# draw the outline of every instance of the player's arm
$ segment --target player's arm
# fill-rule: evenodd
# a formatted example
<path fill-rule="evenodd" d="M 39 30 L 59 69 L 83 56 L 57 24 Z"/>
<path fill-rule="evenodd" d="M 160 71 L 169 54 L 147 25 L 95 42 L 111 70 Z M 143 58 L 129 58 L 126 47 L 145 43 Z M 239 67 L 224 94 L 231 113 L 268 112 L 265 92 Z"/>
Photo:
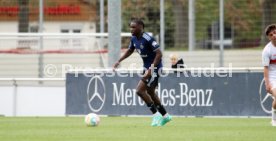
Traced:
<path fill-rule="evenodd" d="M 268 67 L 270 64 L 270 60 L 268 51 L 265 49 L 264 49 L 262 53 L 262 63 L 264 67 L 263 74 L 264 74 L 264 78 L 266 90 L 267 92 L 271 93 L 271 86 L 269 80 L 269 67 Z"/>
<path fill-rule="evenodd" d="M 269 71 L 268 66 L 264 66 L 264 78 L 266 90 L 267 92 L 271 93 L 271 86 L 269 82 Z"/>
<path fill-rule="evenodd" d="M 152 67 L 157 67 L 157 66 L 160 62 L 162 57 L 162 53 L 160 49 L 159 48 L 155 50 L 156 54 L 156 56 L 155 57 L 152 65 L 154 66 Z"/>
<path fill-rule="evenodd" d="M 145 74 L 144 79 L 146 79 L 150 77 L 153 70 L 151 69 L 155 69 L 160 62 L 162 57 L 162 53 L 160 49 L 159 48 L 155 50 L 156 54 L 156 55 L 150 69 L 149 68 Z"/>
<path fill-rule="evenodd" d="M 128 48 L 127 50 L 120 58 L 113 66 L 113 69 L 115 69 L 119 66 L 120 62 L 121 62 L 125 59 L 129 57 L 134 51 L 134 49 L 132 48 Z"/>
<path fill-rule="evenodd" d="M 161 60 L 162 56 L 162 52 L 161 52 L 159 44 L 156 42 L 154 38 L 152 38 L 149 42 L 150 46 L 151 44 L 151 48 L 156 54 L 156 55 L 151 65 L 151 67 L 157 67 Z"/>

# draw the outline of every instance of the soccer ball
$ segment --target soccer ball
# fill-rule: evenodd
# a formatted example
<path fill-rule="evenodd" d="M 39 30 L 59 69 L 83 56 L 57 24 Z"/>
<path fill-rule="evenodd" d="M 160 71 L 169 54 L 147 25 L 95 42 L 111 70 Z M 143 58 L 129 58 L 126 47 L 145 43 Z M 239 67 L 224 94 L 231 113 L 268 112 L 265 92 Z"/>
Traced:
<path fill-rule="evenodd" d="M 97 114 L 93 113 L 89 113 L 89 114 L 85 116 L 85 122 L 87 126 L 98 126 L 100 122 L 100 118 Z"/>

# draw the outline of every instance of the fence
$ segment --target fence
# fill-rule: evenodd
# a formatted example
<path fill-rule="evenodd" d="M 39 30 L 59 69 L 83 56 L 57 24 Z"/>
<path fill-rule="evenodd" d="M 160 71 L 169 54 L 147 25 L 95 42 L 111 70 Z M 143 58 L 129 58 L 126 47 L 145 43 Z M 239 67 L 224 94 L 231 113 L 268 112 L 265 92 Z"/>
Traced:
<path fill-rule="evenodd" d="M 1 32 L 38 32 L 40 27 L 43 26 L 43 32 L 94 32 L 100 32 L 100 18 L 104 18 L 103 32 L 107 32 L 107 0 L 102 0 L 97 1 L 89 0 L 63 0 L 59 1 L 49 0 L 42 0 L 44 8 L 43 13 L 39 13 L 39 1 L 34 0 L 8 1 L 1 0 L 0 3 L 0 15 Z M 187 48 L 188 42 L 188 26 L 189 2 L 194 2 L 193 6 L 195 21 L 196 48 L 213 48 L 217 46 L 214 41 L 218 40 L 219 30 L 218 21 L 219 23 L 219 0 L 175 0 L 171 1 L 164 1 L 164 10 L 165 28 L 161 30 L 165 30 L 165 42 L 167 48 L 177 47 L 180 48 Z M 275 22 L 273 15 L 276 4 L 270 0 L 264 1 L 254 0 L 250 1 L 238 0 L 225 0 L 223 7 L 224 15 L 225 38 L 232 40 L 227 42 L 227 47 L 239 48 L 252 47 L 257 47 L 261 45 L 262 35 L 264 27 L 269 24 Z M 160 0 L 154 0 L 150 1 L 142 0 L 137 1 L 121 0 L 123 4 L 121 5 L 122 17 L 122 32 L 129 32 L 128 24 L 130 19 L 136 17 L 144 19 L 147 31 L 151 32 L 155 35 L 159 35 L 160 33 Z M 40 14 L 43 14 L 43 24 L 39 23 Z M 104 9 L 101 10 L 100 1 L 104 2 Z M 89 26 L 83 26 L 86 22 Z M 52 27 L 57 23 L 58 27 Z M 5 28 L 8 26 L 14 28 Z"/>
<path fill-rule="evenodd" d="M 165 1 L 165 40 L 166 48 L 178 47 L 179 48 L 188 48 L 188 43 L 189 19 L 189 2 L 194 2 L 194 16 L 196 49 L 204 48 L 209 49 L 218 48 L 216 42 L 219 38 L 219 4 L 220 0 L 175 0 L 171 1 Z M 225 0 L 223 5 L 224 17 L 224 25 L 225 29 L 224 36 L 226 40 L 226 48 L 240 48 L 259 47 L 265 43 L 263 34 L 264 27 L 276 21 L 273 15 L 268 14 L 273 12 L 276 5 L 271 1 L 264 1 L 254 0 L 250 1 L 238 0 Z M 155 34 L 159 34 L 160 15 L 159 12 L 159 0 L 158 0 L 148 2 L 144 1 L 124 1 L 125 5 L 122 6 L 122 13 L 124 20 L 124 31 L 128 31 L 127 22 L 131 17 L 140 17 L 145 19 L 147 29 Z"/>
<path fill-rule="evenodd" d="M 0 73 L 0 78 L 21 77 L 27 78 L 46 77 L 65 77 L 65 73 L 70 69 L 86 69 L 105 68 L 107 63 L 108 56 L 107 55 L 107 33 L 25 33 L 0 33 L 0 55 L 0 62 L 1 66 Z M 186 51 L 164 51 L 163 58 L 164 67 L 169 69 L 171 64 L 169 56 L 172 54 L 179 54 L 180 57 L 184 59 L 186 67 L 191 68 L 197 68 L 219 67 L 219 52 L 215 50 L 210 50 L 206 51 L 196 51 L 192 52 Z M 224 61 L 225 67 L 261 67 L 261 50 L 227 50 L 224 54 Z M 137 53 L 135 53 L 123 62 L 122 61 L 121 68 L 142 68 L 142 61 Z M 122 33 L 122 38 L 129 38 L 129 33 Z M 41 49 L 41 40 L 43 44 L 43 49 Z M 122 49 L 122 53 L 126 50 Z"/>
<path fill-rule="evenodd" d="M 144 19 L 146 26 L 145 30 L 153 33 L 154 37 L 161 42 L 160 34 L 163 30 L 164 36 L 165 50 L 188 50 L 189 28 L 189 21 L 194 20 L 195 34 L 195 42 L 193 47 L 197 52 L 181 52 L 180 56 L 186 58 L 189 67 L 200 66 L 204 67 L 205 61 L 199 64 L 197 57 L 211 52 L 202 53 L 201 51 L 212 50 L 215 57 L 211 56 L 212 60 L 207 63 L 213 62 L 217 67 L 217 59 L 223 59 L 225 67 L 232 62 L 234 67 L 256 67 L 260 66 L 260 59 L 253 58 L 260 58 L 257 50 L 247 52 L 255 52 L 253 56 L 248 56 L 248 59 L 228 59 L 238 57 L 234 52 L 232 56 L 227 56 L 227 53 L 221 58 L 216 52 L 220 43 L 219 38 L 219 4 L 220 0 L 174 0 L 170 1 L 156 0 L 147 1 L 145 0 L 121 0 L 122 32 L 129 32 L 128 26 L 130 19 L 136 17 Z M 108 32 L 108 22 L 107 24 L 108 6 L 108 0 L 62 0 L 58 1 L 52 0 L 26 0 L 18 1 L 14 0 L 8 1 L 0 0 L 0 33 L 7 33 L 30 32 L 35 34 L 38 32 L 48 33 L 77 34 L 104 32 Z M 18 37 L 19 34 L 12 37 L 1 36 L 0 43 L 1 57 L 8 58 L 1 62 L 4 66 L 0 70 L 7 73 L 0 75 L 2 77 L 44 77 L 42 71 L 45 64 L 50 64 L 57 62 L 85 67 L 103 67 L 107 58 L 100 55 L 96 54 L 79 51 L 73 52 L 65 49 L 85 49 L 94 52 L 98 47 L 95 42 L 96 38 L 88 38 L 76 37 L 69 39 L 62 35 L 54 39 L 50 39 L 46 35 L 39 40 L 33 37 Z M 263 32 L 265 26 L 275 22 L 274 11 L 276 4 L 270 0 L 263 1 L 255 0 L 248 1 L 240 0 L 225 0 L 223 5 L 224 15 L 224 47 L 228 49 L 255 48 L 263 46 L 266 42 Z M 129 38 L 122 38 L 122 48 L 128 47 Z M 162 21 L 160 19 L 161 11 L 164 11 L 164 28 L 161 28 Z M 50 51 L 53 49 L 64 49 L 56 53 L 50 52 L 45 52 L 44 50 Z M 28 68 L 17 67 L 23 64 L 31 66 Z M 161 2 L 164 2 L 164 9 L 160 9 Z M 22 70 L 15 74 L 10 70 Z M 247 64 L 247 60 L 251 60 L 256 62 Z M 25 50 L 34 48 L 42 51 Z M 43 9 L 40 8 L 40 2 L 43 2 Z M 189 19 L 189 14 L 192 14 L 193 19 Z M 169 61 L 164 59 L 168 67 Z M 99 40 L 100 44 L 108 45 Z M 241 63 L 235 66 L 235 61 Z M 188 12 L 192 7 L 193 13 Z M 170 55 L 165 53 L 165 58 Z M 195 4 L 189 6 L 192 1 Z M 44 64 L 40 62 L 44 59 Z M 100 6 L 103 1 L 103 7 Z M 196 56 L 191 58 L 186 57 Z M 196 60 L 194 62 L 189 60 Z M 20 63 L 14 63 L 13 61 Z M 20 55 L 17 54 L 24 53 Z"/>

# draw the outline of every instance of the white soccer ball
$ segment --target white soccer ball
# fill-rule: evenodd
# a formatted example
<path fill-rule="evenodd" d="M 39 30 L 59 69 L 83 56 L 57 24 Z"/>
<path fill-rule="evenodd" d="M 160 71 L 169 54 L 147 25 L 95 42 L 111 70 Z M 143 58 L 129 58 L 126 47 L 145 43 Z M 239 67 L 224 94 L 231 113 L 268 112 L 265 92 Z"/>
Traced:
<path fill-rule="evenodd" d="M 93 113 L 89 113 L 89 114 L 85 116 L 85 122 L 87 126 L 98 126 L 100 122 L 100 118 L 97 114 Z"/>

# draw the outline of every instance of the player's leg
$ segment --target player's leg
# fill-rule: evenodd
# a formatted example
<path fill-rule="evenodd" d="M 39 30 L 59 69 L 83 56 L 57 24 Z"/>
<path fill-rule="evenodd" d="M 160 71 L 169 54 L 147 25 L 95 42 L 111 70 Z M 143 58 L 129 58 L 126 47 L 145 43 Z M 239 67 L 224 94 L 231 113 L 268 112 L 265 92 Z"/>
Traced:
<path fill-rule="evenodd" d="M 163 117 L 166 113 L 167 115 L 167 112 L 163 105 L 161 104 L 160 99 L 155 92 L 155 87 L 148 87 L 147 90 L 148 95 L 149 94 L 155 105 L 157 109 L 160 113 Z"/>
<path fill-rule="evenodd" d="M 157 126 L 161 118 L 160 114 L 158 113 L 155 105 L 149 94 L 146 92 L 147 88 L 147 86 L 146 82 L 145 82 L 141 80 L 140 80 L 137 86 L 136 91 L 137 95 L 141 98 L 142 98 L 149 108 L 153 115 L 153 117 L 152 121 L 151 126 Z"/>
<path fill-rule="evenodd" d="M 164 126 L 167 122 L 171 121 L 172 118 L 167 112 L 163 105 L 161 104 L 160 99 L 155 92 L 156 86 L 157 88 L 159 76 L 157 74 L 153 74 L 149 79 L 148 83 L 147 84 L 148 88 L 147 86 L 147 92 L 150 96 L 154 103 L 157 109 L 162 116 L 162 118 L 159 123 L 158 125 Z"/>
<path fill-rule="evenodd" d="M 148 104 L 153 104 L 153 102 L 151 98 L 147 93 L 147 91 L 146 93 L 147 87 L 146 85 L 141 79 L 138 83 L 136 90 L 137 95 L 141 98 L 142 98 L 145 103 Z"/>
<path fill-rule="evenodd" d="M 272 126 L 276 126 L 276 88 L 273 88 L 272 91 L 273 100 L 272 105 Z"/>
<path fill-rule="evenodd" d="M 148 87 L 147 91 L 153 100 L 155 104 L 157 109 L 160 113 L 162 116 L 162 117 L 159 122 L 158 124 L 159 126 L 163 126 L 167 123 L 172 120 L 172 116 L 169 115 L 164 107 L 161 103 L 159 98 L 155 92 L 155 87 Z"/>

